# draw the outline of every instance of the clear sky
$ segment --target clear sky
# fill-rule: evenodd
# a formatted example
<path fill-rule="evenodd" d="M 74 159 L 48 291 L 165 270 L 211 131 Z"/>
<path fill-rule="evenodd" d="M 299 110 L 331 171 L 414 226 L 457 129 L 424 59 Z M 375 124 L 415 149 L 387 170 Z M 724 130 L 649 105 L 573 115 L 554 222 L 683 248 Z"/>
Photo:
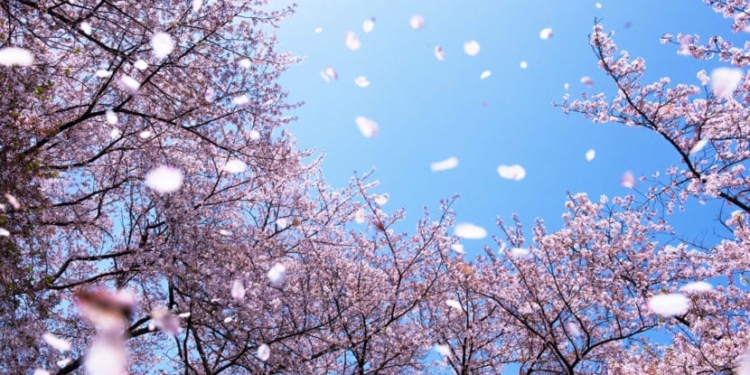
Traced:
<path fill-rule="evenodd" d="M 714 61 L 698 61 L 677 54 L 678 46 L 659 44 L 661 34 L 696 33 L 705 38 L 719 34 L 736 40 L 745 36 L 731 35 L 730 23 L 698 0 L 653 0 L 602 1 L 599 9 L 595 1 L 407 0 L 304 0 L 294 16 L 277 29 L 282 49 L 306 57 L 306 61 L 290 69 L 280 81 L 304 106 L 293 113 L 300 119 L 288 128 L 299 140 L 299 146 L 326 153 L 324 171 L 330 185 L 343 187 L 355 170 L 361 173 L 376 167 L 374 178 L 382 182 L 376 193 L 389 193 L 391 199 L 384 207 L 388 213 L 403 206 L 407 211 L 406 231 L 417 221 L 425 205 L 435 212 L 440 199 L 457 194 L 461 197 L 454 206 L 458 222 L 469 222 L 485 227 L 492 234 L 500 234 L 494 223 L 497 217 L 509 220 L 512 213 L 518 213 L 528 229 L 536 217 L 544 218 L 552 230 L 559 227 L 567 192 L 586 192 L 594 198 L 634 193 L 619 184 L 624 172 L 648 176 L 678 162 L 677 154 L 652 133 L 615 124 L 594 124 L 578 115 L 565 115 L 550 103 L 561 100 L 568 82 L 572 99 L 584 92 L 615 94 L 615 90 L 599 68 L 587 40 L 595 18 L 601 19 L 605 29 L 615 31 L 615 42 L 633 56 L 645 56 L 650 80 L 669 75 L 673 82 L 698 83 L 696 73 L 702 68 L 709 72 L 721 63 Z M 688 213 L 671 219 L 680 231 L 696 237 L 709 230 L 717 208 L 692 204 Z M 518 182 L 499 177 L 496 169 L 500 164 L 524 166 L 527 176 Z M 363 137 L 354 121 L 360 115 L 377 121 L 380 131 L 372 138 Z M 454 156 L 460 161 L 455 169 L 432 173 L 429 164 Z M 462 240 L 470 257 L 492 240 Z M 362 45 L 357 51 L 350 50 L 345 43 L 346 32 L 354 31 Z M 482 47 L 476 56 L 467 56 L 462 46 L 473 39 Z M 324 81 L 319 73 L 329 66 L 337 70 L 338 80 Z M 411 16 L 422 15 L 425 25 L 416 31 L 409 26 Z M 362 89 L 353 82 L 359 75 L 366 76 L 371 86 Z M 439 61 L 432 52 L 438 44 L 445 50 L 445 60 Z M 595 85 L 590 90 L 580 82 L 582 76 L 591 76 Z M 374 30 L 364 33 L 363 22 L 374 17 Z M 551 27 L 554 36 L 543 41 L 540 30 Z M 590 162 L 584 157 L 588 149 L 596 149 L 596 157 Z M 481 72 L 491 70 L 490 77 L 480 80 Z M 645 191 L 644 182 L 635 189 Z M 528 68 L 518 66 L 526 60 Z"/>

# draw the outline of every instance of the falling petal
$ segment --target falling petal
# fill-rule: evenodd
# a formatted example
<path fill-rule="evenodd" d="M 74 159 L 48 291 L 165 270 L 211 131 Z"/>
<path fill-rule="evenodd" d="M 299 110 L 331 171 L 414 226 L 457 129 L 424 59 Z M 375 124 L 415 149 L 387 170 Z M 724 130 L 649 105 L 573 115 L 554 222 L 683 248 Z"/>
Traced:
<path fill-rule="evenodd" d="M 583 76 L 580 80 L 581 83 L 588 87 L 593 87 L 594 85 L 594 83 L 592 79 L 588 76 Z"/>
<path fill-rule="evenodd" d="M 706 139 L 701 139 L 693 146 L 689 152 L 690 156 L 699 152 L 708 144 L 708 140 Z"/>
<path fill-rule="evenodd" d="M 364 21 L 362 26 L 363 30 L 365 33 L 369 33 L 373 31 L 375 23 L 374 24 L 374 19 L 369 19 Z"/>
<path fill-rule="evenodd" d="M 382 206 L 386 204 L 388 202 L 389 198 L 388 194 L 384 194 L 380 195 L 373 195 L 373 198 L 374 202 L 380 206 Z"/>
<path fill-rule="evenodd" d="M 183 173 L 178 169 L 167 166 L 160 166 L 149 171 L 145 177 L 146 185 L 150 188 L 162 194 L 175 192 L 179 190 L 183 182 Z"/>
<path fill-rule="evenodd" d="M 358 86 L 362 88 L 365 88 L 369 86 L 370 84 L 369 80 L 364 76 L 359 76 L 355 78 L 354 83 Z"/>
<path fill-rule="evenodd" d="M 361 224 L 365 222 L 366 216 L 364 209 L 358 209 L 355 213 L 354 219 L 357 223 Z"/>
<path fill-rule="evenodd" d="M 434 346 L 434 350 L 444 357 L 450 357 L 451 355 L 451 349 L 449 345 L 445 345 L 435 344 Z"/>
<path fill-rule="evenodd" d="M 45 333 L 42 337 L 45 342 L 52 347 L 57 350 L 61 352 L 69 351 L 71 348 L 71 344 L 67 341 L 56 336 L 50 333 Z"/>
<path fill-rule="evenodd" d="M 530 255 L 530 251 L 528 249 L 522 248 L 514 248 L 509 250 L 511 256 L 514 257 L 521 258 Z"/>
<path fill-rule="evenodd" d="M 595 3 L 596 8 L 600 9 L 602 8 L 602 4 L 597 2 L 598 3 Z"/>
<path fill-rule="evenodd" d="M 361 44 L 358 38 L 354 32 L 350 31 L 346 33 L 345 38 L 345 43 L 346 47 L 353 51 L 354 51 L 358 50 L 361 46 Z"/>
<path fill-rule="evenodd" d="M 242 281 L 240 280 L 234 280 L 231 289 L 231 297 L 237 301 L 241 301 L 244 299 L 245 295 L 246 292 Z"/>
<path fill-rule="evenodd" d="M 120 76 L 117 82 L 121 88 L 125 89 L 133 94 L 134 94 L 138 91 L 140 87 L 140 83 L 131 77 L 127 75 L 124 75 Z"/>
<path fill-rule="evenodd" d="M 240 173 L 244 172 L 247 168 L 247 164 L 244 162 L 240 160 L 236 159 L 231 159 L 226 162 L 226 163 L 222 169 L 230 173 Z"/>
<path fill-rule="evenodd" d="M 235 97 L 233 100 L 233 104 L 237 105 L 238 107 L 242 107 L 250 103 L 250 99 L 249 97 L 245 95 L 240 95 L 242 96 Z"/>
<path fill-rule="evenodd" d="M 460 302 L 456 300 L 449 299 L 445 301 L 447 306 L 463 311 L 463 308 Z"/>
<path fill-rule="evenodd" d="M 480 76 L 480 79 L 483 80 L 487 78 L 491 75 L 491 71 L 487 70 L 486 70 L 482 72 Z"/>
<path fill-rule="evenodd" d="M 371 138 L 377 134 L 379 129 L 378 124 L 372 120 L 362 116 L 355 117 L 355 122 L 363 136 L 367 138 Z"/>
<path fill-rule="evenodd" d="M 108 110 L 104 113 L 106 113 L 106 119 L 108 124 L 112 125 L 116 125 L 118 122 L 118 117 L 116 113 L 115 112 L 111 110 Z"/>
<path fill-rule="evenodd" d="M 519 65 L 521 69 L 526 69 L 528 67 L 528 63 L 525 61 L 521 61 Z"/>
<path fill-rule="evenodd" d="M 445 57 L 445 53 L 443 48 L 440 46 L 436 46 L 434 49 L 434 54 L 437 60 L 442 61 L 443 61 Z"/>
<path fill-rule="evenodd" d="M 68 358 L 66 358 L 61 360 L 60 360 L 56 363 L 58 367 L 62 368 L 65 367 L 73 362 L 72 359 Z"/>
<path fill-rule="evenodd" d="M 321 27 L 316 27 L 314 30 L 315 33 L 319 34 L 323 32 L 323 28 Z"/>
<path fill-rule="evenodd" d="M 411 17 L 410 21 L 410 25 L 412 29 L 417 30 L 421 29 L 424 25 L 424 18 L 419 15 L 415 15 Z"/>
<path fill-rule="evenodd" d="M 268 271 L 267 276 L 271 282 L 275 286 L 279 286 L 284 282 L 286 270 L 286 266 L 280 263 L 277 263 Z"/>
<path fill-rule="evenodd" d="M 186 312 L 184 313 L 180 313 L 178 316 L 178 317 L 184 319 L 184 318 L 188 318 L 192 315 L 191 314 L 190 312 Z"/>
<path fill-rule="evenodd" d="M 151 137 L 152 135 L 151 131 L 147 130 L 145 130 L 139 133 L 139 137 L 143 139 L 147 139 Z"/>
<path fill-rule="evenodd" d="M 464 246 L 461 244 L 456 243 L 451 245 L 451 249 L 457 253 L 462 255 L 465 254 Z"/>
<path fill-rule="evenodd" d="M 280 218 L 276 220 L 276 226 L 280 229 L 284 229 L 288 227 L 288 221 L 284 218 Z"/>
<path fill-rule="evenodd" d="M 127 368 L 125 350 L 124 346 L 121 343 L 102 340 L 98 340 L 90 347 L 87 353 L 84 357 L 84 367 L 89 375 L 119 375 L 127 373 L 126 368 Z"/>
<path fill-rule="evenodd" d="M 632 172 L 628 171 L 622 176 L 621 181 L 621 185 L 626 188 L 634 188 L 636 185 L 636 180 Z"/>
<path fill-rule="evenodd" d="M 692 282 L 687 284 L 680 288 L 680 291 L 685 292 L 705 292 L 713 290 L 713 286 L 709 283 L 704 281 L 698 281 L 696 282 Z"/>
<path fill-rule="evenodd" d="M 581 335 L 581 332 L 577 324 L 570 322 L 568 323 L 566 323 L 565 326 L 566 330 L 572 334 L 572 335 L 577 337 Z"/>
<path fill-rule="evenodd" d="M 480 51 L 480 46 L 478 42 L 473 40 L 464 43 L 464 52 L 469 56 L 476 56 Z"/>
<path fill-rule="evenodd" d="M 121 130 L 117 128 L 113 128 L 110 132 L 110 138 L 114 139 L 118 139 L 122 134 Z"/>
<path fill-rule="evenodd" d="M 231 323 L 233 320 L 233 318 L 232 317 L 228 317 L 226 318 L 225 318 L 223 322 L 229 324 L 227 323 Z"/>
<path fill-rule="evenodd" d="M 135 68 L 142 71 L 147 69 L 148 68 L 148 64 L 144 61 L 145 60 L 139 59 L 133 65 Z"/>
<path fill-rule="evenodd" d="M 249 134 L 250 139 L 253 140 L 259 140 L 261 135 L 259 131 L 255 130 L 251 130 Z"/>
<path fill-rule="evenodd" d="M 525 169 L 521 166 L 516 164 L 517 165 L 500 165 L 497 169 L 497 173 L 503 178 L 513 180 L 521 180 L 525 177 L 526 173 Z"/>
<path fill-rule="evenodd" d="M 102 78 L 110 77 L 112 74 L 112 72 L 107 70 L 97 70 L 95 74 L 96 74 L 97 77 Z"/>
<path fill-rule="evenodd" d="M 435 162 L 430 165 L 431 172 L 437 172 L 452 169 L 458 166 L 458 159 L 455 157 L 449 157 L 449 158 L 441 161 Z"/>
<path fill-rule="evenodd" d="M 649 309 L 655 314 L 667 317 L 685 314 L 689 310 L 690 304 L 690 300 L 684 295 L 676 293 L 670 294 L 661 294 L 649 298 L 647 304 Z"/>
<path fill-rule="evenodd" d="M 5 237 L 9 236 L 10 234 L 10 233 L 7 229 L 1 228 L 0 229 L 0 236 Z"/>
<path fill-rule="evenodd" d="M 586 152 L 585 157 L 587 161 L 592 161 L 595 157 L 595 150 L 593 149 L 591 149 Z"/>
<path fill-rule="evenodd" d="M 178 335 L 181 330 L 179 318 L 170 312 L 166 307 L 160 306 L 155 308 L 151 311 L 150 316 L 154 325 L 153 329 L 157 328 L 163 332 L 169 333 L 173 335 Z"/>
<path fill-rule="evenodd" d="M 233 232 L 228 230 L 222 229 L 217 232 L 220 234 L 220 235 L 228 237 L 233 235 Z"/>
<path fill-rule="evenodd" d="M 251 63 L 250 59 L 244 58 L 239 61 L 240 66 L 244 68 L 249 68 L 251 67 Z"/>
<path fill-rule="evenodd" d="M 33 375 L 50 375 L 50 372 L 42 369 L 35 369 Z"/>
<path fill-rule="evenodd" d="M 25 49 L 20 48 L 16 47 L 6 47 L 4 48 L 0 48 L 0 65 L 9 66 L 31 66 L 34 61 L 34 57 L 31 52 Z"/>
<path fill-rule="evenodd" d="M 468 239 L 481 239 L 487 237 L 487 231 L 483 228 L 479 226 L 469 223 L 461 223 L 455 226 L 454 232 L 457 237 Z"/>
<path fill-rule="evenodd" d="M 717 96 L 724 99 L 731 97 L 733 93 L 738 86 L 743 77 L 743 73 L 741 69 L 724 67 L 715 69 L 712 71 L 710 80 L 713 92 Z"/>
<path fill-rule="evenodd" d="M 257 355 L 256 355 L 260 360 L 264 362 L 268 360 L 270 356 L 270 347 L 266 344 L 262 344 L 258 347 L 257 351 Z"/>
<path fill-rule="evenodd" d="M 15 209 L 13 210 L 19 210 L 21 209 L 21 205 L 17 198 L 14 196 L 8 193 L 7 193 L 4 195 L 9 204 Z"/>
<path fill-rule="evenodd" d="M 92 31 L 92 29 L 91 25 L 87 22 L 82 22 L 79 26 L 79 27 L 86 35 L 90 35 Z"/>
<path fill-rule="evenodd" d="M 151 45 L 154 51 L 154 55 L 158 58 L 164 58 L 170 54 L 174 50 L 175 44 L 172 38 L 169 34 L 162 32 L 155 32 L 151 39 Z"/>
<path fill-rule="evenodd" d="M 569 83 L 565 83 L 564 86 L 564 88 L 566 91 L 569 90 L 569 85 L 570 87 Z"/>
<path fill-rule="evenodd" d="M 325 72 L 328 76 L 335 80 L 339 79 L 338 78 L 338 76 L 335 70 L 331 67 L 326 67 Z"/>
<path fill-rule="evenodd" d="M 205 93 L 204 95 L 204 99 L 208 102 L 213 102 L 215 99 L 215 91 L 214 89 L 209 87 L 210 88 L 207 88 Z"/>
<path fill-rule="evenodd" d="M 192 9 L 193 13 L 197 13 L 201 8 L 203 4 L 203 0 L 193 0 L 192 3 Z"/>
<path fill-rule="evenodd" d="M 329 81 L 330 83 L 330 79 L 326 73 L 327 72 L 322 71 L 318 73 L 324 81 L 328 83 Z"/>
<path fill-rule="evenodd" d="M 548 39 L 553 36 L 553 32 L 551 28 L 545 28 L 540 31 L 539 36 L 542 40 L 544 40 Z"/>

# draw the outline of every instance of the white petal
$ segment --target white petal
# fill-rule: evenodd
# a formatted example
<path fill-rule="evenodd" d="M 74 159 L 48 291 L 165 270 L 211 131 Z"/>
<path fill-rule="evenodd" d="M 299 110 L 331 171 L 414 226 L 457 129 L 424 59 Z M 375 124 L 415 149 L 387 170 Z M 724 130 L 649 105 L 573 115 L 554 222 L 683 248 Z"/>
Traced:
<path fill-rule="evenodd" d="M 487 78 L 491 75 L 491 71 L 487 70 L 486 70 L 482 72 L 480 76 L 480 80 L 481 78 L 482 80 Z"/>
<path fill-rule="evenodd" d="M 108 110 L 105 112 L 106 114 L 107 123 L 111 125 L 116 125 L 118 122 L 118 118 L 117 114 L 113 111 L 112 110 Z"/>
<path fill-rule="evenodd" d="M 424 18 L 419 15 L 415 15 L 411 17 L 410 21 L 410 25 L 412 29 L 417 30 L 421 29 L 424 25 Z"/>
<path fill-rule="evenodd" d="M 594 83 L 592 79 L 588 76 L 583 76 L 580 80 L 581 83 L 588 87 L 593 87 L 594 85 Z"/>
<path fill-rule="evenodd" d="M 87 22 L 82 22 L 79 26 L 79 27 L 85 34 L 90 35 L 92 31 L 92 29 L 91 25 Z"/>
<path fill-rule="evenodd" d="M 329 76 L 323 71 L 319 72 L 319 74 L 324 81 L 328 83 L 330 80 Z"/>
<path fill-rule="evenodd" d="M 252 64 L 250 60 L 250 59 L 245 58 L 241 60 L 240 59 L 239 63 L 241 67 L 246 68 L 250 68 Z"/>
<path fill-rule="evenodd" d="M 435 344 L 434 346 L 434 350 L 444 357 L 448 357 L 451 356 L 451 350 L 449 345 L 445 345 Z"/>
<path fill-rule="evenodd" d="M 33 375 L 50 375 L 50 372 L 42 369 L 35 369 Z"/>
<path fill-rule="evenodd" d="M 195 13 L 197 13 L 201 8 L 203 4 L 203 0 L 193 0 L 192 3 L 192 11 Z"/>
<path fill-rule="evenodd" d="M 578 325 L 574 323 L 570 322 L 569 322 L 565 324 L 565 326 L 566 330 L 571 334 L 576 337 L 581 335 L 581 332 Z"/>
<path fill-rule="evenodd" d="M 480 51 L 480 47 L 479 43 L 473 40 L 464 43 L 464 51 L 467 55 L 472 56 L 476 56 Z"/>
<path fill-rule="evenodd" d="M 373 31 L 374 27 L 375 24 L 373 19 L 369 19 L 364 21 L 362 26 L 363 30 L 365 33 L 369 33 Z"/>
<path fill-rule="evenodd" d="M 280 229 L 284 229 L 288 226 L 288 222 L 287 220 L 283 218 L 280 218 L 276 220 L 276 224 Z"/>
<path fill-rule="evenodd" d="M 701 139 L 693 146 L 689 152 L 690 156 L 699 152 L 707 145 L 708 141 L 707 139 Z"/>
<path fill-rule="evenodd" d="M 255 130 L 251 130 L 249 134 L 250 139 L 253 140 L 259 140 L 261 135 L 259 131 Z"/>
<path fill-rule="evenodd" d="M 117 128 L 113 128 L 110 132 L 110 138 L 114 139 L 118 139 L 122 134 L 121 130 Z"/>
<path fill-rule="evenodd" d="M 147 139 L 151 137 L 152 135 L 151 131 L 147 130 L 145 130 L 139 133 L 139 137 L 143 139 Z"/>
<path fill-rule="evenodd" d="M 50 333 L 45 333 L 42 337 L 45 342 L 55 349 L 61 352 L 69 351 L 71 348 L 71 344 L 67 341 L 56 336 Z"/>
<path fill-rule="evenodd" d="M 66 366 L 71 363 L 72 363 L 72 359 L 68 358 L 67 358 L 60 360 L 56 363 L 58 367 L 62 368 Z"/>
<path fill-rule="evenodd" d="M 437 172 L 452 169 L 458 166 L 458 159 L 455 157 L 449 157 L 449 158 L 441 161 L 435 162 L 430 165 L 431 172 Z"/>
<path fill-rule="evenodd" d="M 10 235 L 10 233 L 7 229 L 3 228 L 0 228 L 0 236 L 6 237 Z"/>
<path fill-rule="evenodd" d="M 34 61 L 34 57 L 31 52 L 25 49 L 16 47 L 6 47 L 4 48 L 0 48 L 0 65 L 9 66 L 28 66 L 32 65 Z"/>
<path fill-rule="evenodd" d="M 323 28 L 321 27 L 316 27 L 314 30 L 314 32 L 319 34 L 323 32 Z"/>
<path fill-rule="evenodd" d="M 514 257 L 525 257 L 529 255 L 530 255 L 530 251 L 528 249 L 522 248 L 514 248 L 509 250 L 511 256 Z"/>
<path fill-rule="evenodd" d="M 379 128 L 377 123 L 372 120 L 362 116 L 355 117 L 355 122 L 360 131 L 364 137 L 369 138 L 375 136 L 378 132 Z"/>
<path fill-rule="evenodd" d="M 21 205 L 17 198 L 11 194 L 7 193 L 4 195 L 9 204 L 16 210 L 20 210 L 21 209 Z"/>
<path fill-rule="evenodd" d="M 434 49 L 434 54 L 437 60 L 438 59 L 440 61 L 444 60 L 445 56 L 445 54 L 444 49 L 440 46 L 436 46 Z"/>
<path fill-rule="evenodd" d="M 97 77 L 102 78 L 110 77 L 112 74 L 112 72 L 107 70 L 97 70 L 95 74 L 96 74 Z"/>
<path fill-rule="evenodd" d="M 705 292 L 713 290 L 713 286 L 709 283 L 704 281 L 698 281 L 696 282 L 692 282 L 687 284 L 680 288 L 680 291 L 687 292 Z"/>
<path fill-rule="evenodd" d="M 234 280 L 231 289 L 231 294 L 232 298 L 238 301 L 242 301 L 244 299 L 245 295 L 246 292 L 242 281 L 240 280 Z"/>
<path fill-rule="evenodd" d="M 220 235 L 225 236 L 232 236 L 233 234 L 233 232 L 228 230 L 222 229 L 221 228 L 218 232 Z"/>
<path fill-rule="evenodd" d="M 456 243 L 451 245 L 451 249 L 457 253 L 462 255 L 465 254 L 464 246 L 461 244 Z"/>
<path fill-rule="evenodd" d="M 147 186 L 152 189 L 162 194 L 175 192 L 179 190 L 182 185 L 183 179 L 183 175 L 180 170 L 167 166 L 160 166 L 148 172 L 145 178 Z"/>
<path fill-rule="evenodd" d="M 365 88 L 369 86 L 370 84 L 369 80 L 364 76 L 357 76 L 354 81 L 356 85 L 362 88 Z"/>
<path fill-rule="evenodd" d="M 690 307 L 690 300 L 684 295 L 676 293 L 670 294 L 661 294 L 649 298 L 647 304 L 650 310 L 656 314 L 666 317 L 685 314 Z"/>
<path fill-rule="evenodd" d="M 191 314 L 190 312 L 184 312 L 186 313 L 181 313 L 177 316 L 180 318 L 189 318 Z"/>
<path fill-rule="evenodd" d="M 154 55 L 158 58 L 163 58 L 169 55 L 173 51 L 175 44 L 172 38 L 169 34 L 162 32 L 155 32 L 151 39 L 151 45 L 154 51 Z"/>
<path fill-rule="evenodd" d="M 598 3 L 595 3 L 596 8 L 600 9 L 602 8 L 602 4 L 597 2 Z"/>
<path fill-rule="evenodd" d="M 463 308 L 460 302 L 456 300 L 449 299 L 445 301 L 447 306 L 463 311 Z"/>
<path fill-rule="evenodd" d="M 551 28 L 545 28 L 541 30 L 539 34 L 539 37 L 544 40 L 548 39 L 553 36 L 553 32 Z"/>
<path fill-rule="evenodd" d="M 148 68 L 148 64 L 144 61 L 145 60 L 139 59 L 133 65 L 135 68 L 142 71 L 147 69 Z"/>
<path fill-rule="evenodd" d="M 737 88 L 743 76 L 742 69 L 721 67 L 713 70 L 711 74 L 711 84 L 714 94 L 722 98 L 726 98 L 731 97 L 733 93 Z"/>
<path fill-rule="evenodd" d="M 84 358 L 84 367 L 89 375 L 119 375 L 126 374 L 126 360 L 124 347 L 116 343 L 111 343 L 103 341 L 98 341 L 93 344 Z"/>
<path fill-rule="evenodd" d="M 592 161 L 595 157 L 595 150 L 593 149 L 591 149 L 586 152 L 585 157 L 587 161 Z"/>
<path fill-rule="evenodd" d="M 222 169 L 230 173 L 240 173 L 244 172 L 247 168 L 247 164 L 244 162 L 240 160 L 236 159 L 231 159 L 226 162 L 226 163 Z"/>
<path fill-rule="evenodd" d="M 361 44 L 358 38 L 354 32 L 350 31 L 346 33 L 345 38 L 345 43 L 346 47 L 353 51 L 354 51 L 358 50 L 361 46 Z"/>
<path fill-rule="evenodd" d="M 519 65 L 521 69 L 526 69 L 528 67 L 528 63 L 525 61 L 521 61 Z"/>
<path fill-rule="evenodd" d="M 123 75 L 119 77 L 118 81 L 117 81 L 121 88 L 125 89 L 130 92 L 134 94 L 138 91 L 140 87 L 140 83 L 131 77 L 127 75 Z"/>
<path fill-rule="evenodd" d="M 277 286 L 283 283 L 285 278 L 286 268 L 282 263 L 277 263 L 268 271 L 267 276 L 273 285 Z"/>
<path fill-rule="evenodd" d="M 365 222 L 366 216 L 364 209 L 358 209 L 355 213 L 354 218 L 355 222 L 361 224 Z"/>
<path fill-rule="evenodd" d="M 265 362 L 269 359 L 270 355 L 270 348 L 267 344 L 263 344 L 258 347 L 257 354 L 257 356 L 260 360 Z"/>
<path fill-rule="evenodd" d="M 338 78 L 338 76 L 335 70 L 331 67 L 326 67 L 325 72 L 326 75 L 335 80 L 339 79 Z"/>
<path fill-rule="evenodd" d="M 389 198 L 388 194 L 384 194 L 380 195 L 374 195 L 373 198 L 374 202 L 380 206 L 382 206 L 386 204 L 388 202 Z"/>
<path fill-rule="evenodd" d="M 628 171 L 622 176 L 621 181 L 621 185 L 626 188 L 634 188 L 636 185 L 636 180 L 632 172 Z"/>
<path fill-rule="evenodd" d="M 514 180 L 521 180 L 525 177 L 526 173 L 525 169 L 521 166 L 516 164 L 517 165 L 500 165 L 497 169 L 497 173 L 503 178 Z"/>
<path fill-rule="evenodd" d="M 487 236 L 487 231 L 483 228 L 479 226 L 469 223 L 461 223 L 456 225 L 454 231 L 456 236 L 467 239 L 481 239 Z"/>
<path fill-rule="evenodd" d="M 235 97 L 233 100 L 233 104 L 234 104 L 240 107 L 247 105 L 249 102 L 250 104 L 250 99 L 249 97 L 245 95 L 240 95 L 242 96 Z"/>
<path fill-rule="evenodd" d="M 565 83 L 564 86 L 564 88 L 566 91 L 569 90 L 569 83 Z"/>
<path fill-rule="evenodd" d="M 228 317 L 224 319 L 223 322 L 229 324 L 227 323 L 231 323 L 233 320 L 233 318 L 232 317 Z"/>

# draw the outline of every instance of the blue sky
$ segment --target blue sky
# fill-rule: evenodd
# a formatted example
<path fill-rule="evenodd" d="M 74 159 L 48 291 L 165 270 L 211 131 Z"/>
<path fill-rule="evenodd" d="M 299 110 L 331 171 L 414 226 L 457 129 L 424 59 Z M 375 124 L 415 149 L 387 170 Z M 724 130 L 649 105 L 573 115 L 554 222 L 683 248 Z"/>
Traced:
<path fill-rule="evenodd" d="M 614 94 L 613 86 L 602 73 L 587 41 L 594 19 L 601 18 L 606 30 L 615 30 L 615 42 L 633 56 L 645 56 L 650 80 L 669 75 L 673 82 L 697 83 L 696 72 L 721 65 L 716 61 L 696 61 L 676 54 L 677 46 L 661 46 L 658 38 L 665 33 L 696 33 L 706 38 L 717 34 L 732 38 L 728 22 L 700 1 L 602 1 L 600 10 L 593 1 L 515 1 L 482 0 L 462 1 L 430 0 L 306 0 L 298 6 L 297 13 L 277 30 L 281 47 L 307 59 L 285 73 L 280 83 L 290 91 L 292 99 L 307 103 L 293 113 L 300 119 L 288 128 L 299 140 L 299 146 L 325 152 L 324 172 L 330 185 L 343 187 L 356 169 L 360 173 L 376 168 L 374 178 L 382 182 L 374 192 L 391 194 L 385 209 L 390 212 L 403 206 L 408 211 L 404 230 L 408 230 L 421 214 L 423 205 L 436 212 L 439 200 L 456 194 L 460 197 L 454 206 L 458 222 L 471 222 L 487 228 L 490 234 L 500 234 L 494 223 L 497 216 L 507 220 L 517 212 L 529 229 L 535 217 L 543 217 L 552 229 L 558 228 L 567 192 L 587 192 L 591 197 L 623 195 L 633 192 L 619 185 L 622 174 L 630 170 L 637 175 L 650 175 L 678 162 L 677 156 L 657 135 L 616 124 L 594 124 L 578 115 L 565 115 L 550 103 L 561 100 L 568 82 L 572 98 L 585 91 Z M 718 206 L 691 205 L 688 213 L 671 218 L 678 230 L 693 236 L 709 230 Z M 504 180 L 495 171 L 500 164 L 522 164 L 527 176 L 521 181 Z M 375 137 L 365 139 L 353 121 L 359 115 L 375 120 L 381 129 Z M 429 164 L 452 156 L 459 158 L 458 168 L 436 173 L 430 171 Z M 361 42 L 361 49 L 352 52 L 343 43 L 347 31 L 355 31 Z M 472 57 L 463 53 L 463 43 L 474 39 L 482 46 L 479 54 Z M 470 255 L 475 254 L 491 239 L 462 241 Z M 340 78 L 327 84 L 318 74 L 331 65 Z M 421 15 L 425 21 L 423 29 L 413 31 L 408 22 L 413 15 Z M 353 84 L 356 76 L 365 75 L 372 84 L 364 89 Z M 362 32 L 362 21 L 375 17 L 375 27 L 371 33 Z M 445 61 L 438 61 L 432 53 L 436 44 L 445 48 Z M 543 41 L 538 35 L 543 28 L 552 28 L 555 36 Z M 581 76 L 590 76 L 596 85 L 591 90 L 580 83 Z M 596 149 L 596 158 L 589 163 L 584 156 L 587 150 Z M 493 74 L 483 81 L 478 76 L 487 69 Z M 520 61 L 528 61 L 528 69 L 519 68 Z"/>

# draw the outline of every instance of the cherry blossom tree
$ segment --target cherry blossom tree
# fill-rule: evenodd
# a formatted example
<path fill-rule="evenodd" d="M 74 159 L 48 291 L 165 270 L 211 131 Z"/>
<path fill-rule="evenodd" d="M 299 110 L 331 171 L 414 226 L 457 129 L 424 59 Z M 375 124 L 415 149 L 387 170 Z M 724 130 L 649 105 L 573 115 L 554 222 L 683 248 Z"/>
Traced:
<path fill-rule="evenodd" d="M 0 113 L 3 168 L 0 182 L 5 198 L 1 219 L 0 334 L 3 373 L 30 373 L 35 367 L 59 374 L 152 373 L 162 371 L 192 374 L 248 373 L 417 373 L 430 345 L 419 324 L 419 312 L 433 298 L 445 272 L 451 238 L 445 232 L 452 219 L 447 205 L 437 225 L 424 218 L 413 237 L 394 233 L 391 227 L 401 216 L 381 211 L 363 176 L 339 191 L 326 186 L 319 172 L 319 158 L 303 164 L 312 154 L 297 149 L 291 136 L 279 128 L 293 120 L 283 114 L 296 106 L 275 80 L 296 57 L 276 51 L 272 31 L 294 8 L 273 9 L 266 1 L 42 1 L 3 2 L 0 23 Z M 351 231 L 359 218 L 369 221 L 369 230 Z"/>

